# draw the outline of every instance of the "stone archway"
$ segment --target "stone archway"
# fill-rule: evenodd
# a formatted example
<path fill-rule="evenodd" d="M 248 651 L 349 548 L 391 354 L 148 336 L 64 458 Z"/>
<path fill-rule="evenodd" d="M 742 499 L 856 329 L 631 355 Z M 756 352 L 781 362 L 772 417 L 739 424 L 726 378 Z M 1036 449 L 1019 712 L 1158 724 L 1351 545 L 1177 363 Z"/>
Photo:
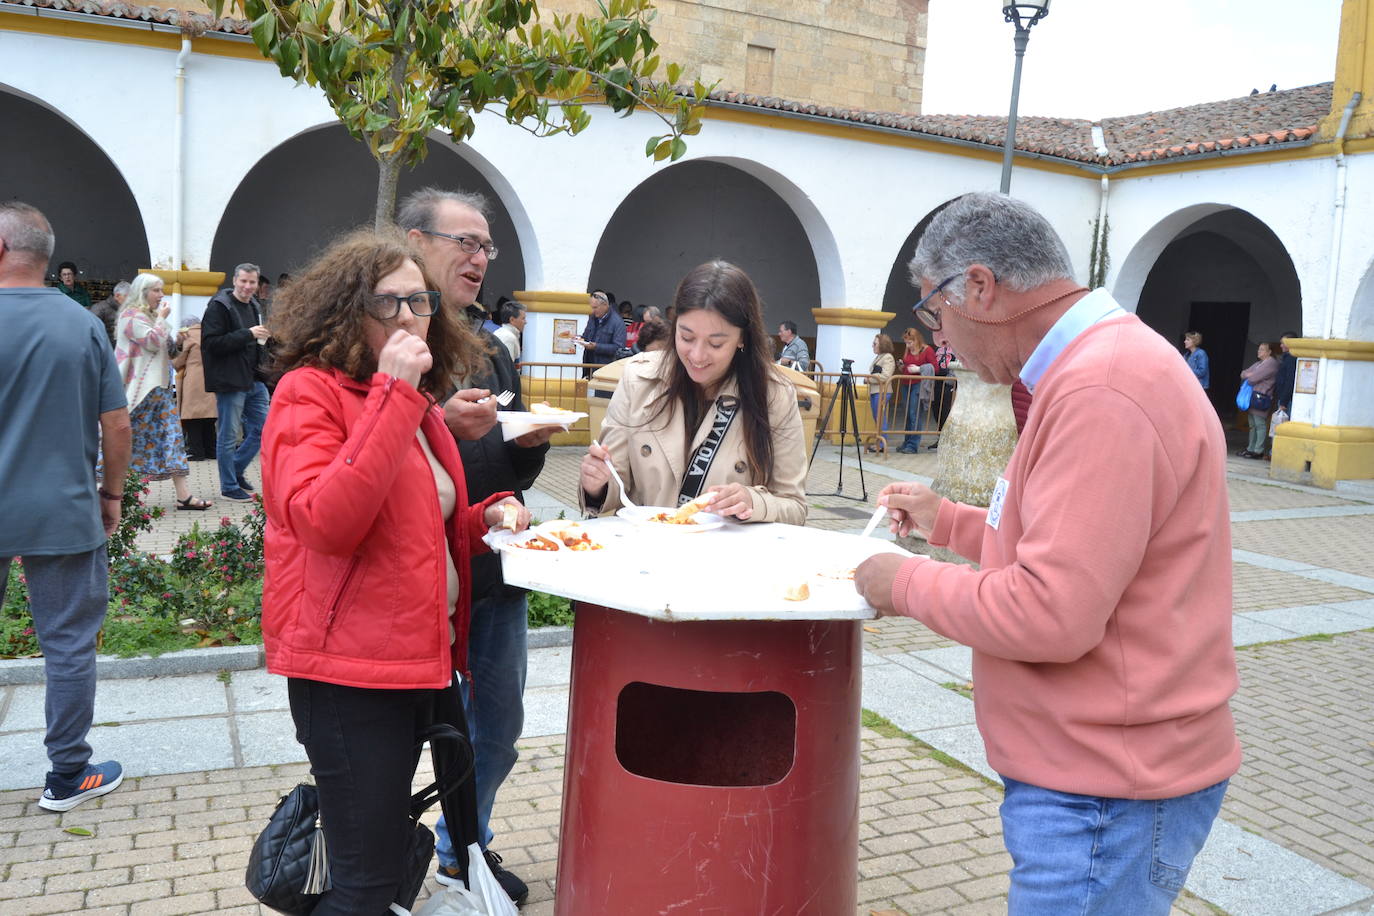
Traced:
<path fill-rule="evenodd" d="M 1117 284 L 1117 298 L 1127 305 L 1130 292 L 1122 288 L 1139 282 L 1136 311 L 1140 318 L 1169 340 L 1182 347 L 1182 336 L 1187 329 L 1200 331 L 1211 363 L 1211 399 L 1223 416 L 1234 412 L 1233 399 L 1240 370 L 1254 361 L 1257 343 L 1277 341 L 1285 332 L 1302 332 L 1302 294 L 1298 274 L 1284 245 L 1268 226 L 1245 210 L 1206 203 L 1172 215 L 1147 233 L 1128 257 Z"/>
<path fill-rule="evenodd" d="M 366 147 L 349 136 L 342 126 L 333 124 L 305 131 L 276 147 L 253 166 L 235 191 L 220 220 L 212 246 L 211 269 L 230 273 L 236 263 L 258 263 L 272 280 L 281 272 L 298 272 L 336 236 L 356 226 L 371 225 L 375 208 L 377 166 Z M 521 237 L 502 196 L 483 173 L 450 144 L 433 139 L 425 162 L 400 176 L 398 201 L 411 191 L 427 186 L 480 192 L 488 198 L 495 212 L 491 229 L 500 256 L 489 266 L 484 294 L 485 304 L 493 308 L 499 297 L 527 286 Z"/>
<path fill-rule="evenodd" d="M 912 285 L 909 273 L 909 264 L 922 236 L 935 217 L 958 198 L 956 197 L 939 205 L 923 217 L 906 239 L 895 257 L 885 288 L 882 307 L 884 311 L 894 313 L 898 316 L 893 326 L 910 324 L 910 309 L 920 297 L 919 291 Z"/>
<path fill-rule="evenodd" d="M 121 279 L 132 279 L 138 270 L 151 266 L 145 225 L 134 195 L 114 162 L 91 138 L 61 113 L 39 100 L 0 84 L 0 121 L 16 142 L 0 144 L 0 172 L 11 179 L 4 196 L 34 205 L 46 215 L 54 230 L 56 245 L 50 269 L 66 259 L 76 263 L 95 300 L 106 297 L 110 286 Z"/>
<path fill-rule="evenodd" d="M 730 159 L 697 159 L 671 166 L 638 185 L 621 203 L 603 231 L 589 275 L 588 286 L 608 289 L 620 299 L 663 307 L 670 304 L 678 282 L 691 267 L 718 257 L 744 268 L 754 282 L 765 305 L 765 326 L 771 331 L 783 320 L 795 321 L 804 337 L 814 337 L 817 328 L 811 310 L 839 297 L 838 255 L 832 234 L 808 200 L 783 177 L 754 163 Z"/>

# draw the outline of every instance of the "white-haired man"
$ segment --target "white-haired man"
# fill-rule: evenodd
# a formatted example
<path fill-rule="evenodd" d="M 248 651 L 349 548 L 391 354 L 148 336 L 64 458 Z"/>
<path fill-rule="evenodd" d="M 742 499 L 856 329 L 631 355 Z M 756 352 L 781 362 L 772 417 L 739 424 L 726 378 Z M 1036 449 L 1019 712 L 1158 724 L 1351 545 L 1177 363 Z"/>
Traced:
<path fill-rule="evenodd" d="M 1231 636 L 1231 549 L 1223 434 L 1204 393 L 1172 346 L 1100 289 L 1090 292 L 1075 281 L 1065 246 L 1044 217 L 1025 204 L 997 193 L 966 194 L 940 213 L 924 233 L 910 266 L 924 297 L 913 310 L 926 327 L 944 332 L 963 363 L 986 381 L 1008 385 L 1018 378 L 1035 393 L 1024 431 L 987 509 L 949 502 L 921 484 L 892 484 L 879 495 L 899 533 L 915 532 L 980 564 L 978 568 L 894 555 L 868 559 L 857 571 L 856 586 L 880 612 L 914 617 L 943 635 L 972 647 L 978 721 L 990 765 L 1004 777 L 1003 833 L 1013 864 L 1008 904 L 1012 916 L 1076 913 L 1165 916 L 1206 838 L 1241 755 L 1228 702 L 1238 682 Z"/>

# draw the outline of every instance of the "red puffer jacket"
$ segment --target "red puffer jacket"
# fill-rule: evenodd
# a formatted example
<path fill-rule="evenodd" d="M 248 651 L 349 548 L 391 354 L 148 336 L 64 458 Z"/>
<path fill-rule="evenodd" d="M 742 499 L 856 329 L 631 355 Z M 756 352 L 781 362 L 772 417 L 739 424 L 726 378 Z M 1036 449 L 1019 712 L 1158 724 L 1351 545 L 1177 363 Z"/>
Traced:
<path fill-rule="evenodd" d="M 450 683 L 454 669 L 465 670 L 470 601 L 469 557 L 485 550 L 483 513 L 487 505 L 509 494 L 495 493 L 480 505 L 469 506 L 459 453 L 437 407 L 408 383 L 377 372 L 366 385 L 337 372 L 302 367 L 285 374 L 276 390 L 263 437 L 262 470 L 266 514 L 263 631 L 268 669 L 278 674 L 364 688 L 443 688 Z M 434 454 L 456 484 L 457 506 L 445 531 L 431 467 L 415 434 L 422 428 Z M 447 537 L 462 583 L 453 623 L 458 637 L 451 645 L 442 538 Z"/>

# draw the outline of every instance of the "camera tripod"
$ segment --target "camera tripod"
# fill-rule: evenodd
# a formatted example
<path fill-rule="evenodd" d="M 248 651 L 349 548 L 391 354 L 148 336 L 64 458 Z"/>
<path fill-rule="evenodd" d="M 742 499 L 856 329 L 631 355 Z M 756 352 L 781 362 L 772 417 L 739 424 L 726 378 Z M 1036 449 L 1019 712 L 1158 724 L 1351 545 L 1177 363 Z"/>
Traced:
<path fill-rule="evenodd" d="M 867 501 L 866 483 L 864 473 L 852 367 L 853 359 L 842 359 L 841 372 L 835 388 L 818 426 L 809 464 L 813 464 L 819 446 L 825 435 L 831 417 L 838 401 L 840 407 L 839 424 L 839 469 L 836 489 L 833 494 L 809 494 L 814 495 L 829 495 L 858 500 Z M 860 480 L 861 496 L 847 496 L 843 491 L 844 452 L 851 425 Z"/>

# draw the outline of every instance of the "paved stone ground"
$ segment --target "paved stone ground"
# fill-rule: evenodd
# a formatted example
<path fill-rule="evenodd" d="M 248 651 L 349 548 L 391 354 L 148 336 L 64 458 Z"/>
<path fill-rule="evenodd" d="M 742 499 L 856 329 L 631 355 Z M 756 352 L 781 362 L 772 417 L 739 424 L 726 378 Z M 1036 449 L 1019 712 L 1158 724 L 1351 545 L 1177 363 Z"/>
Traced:
<path fill-rule="evenodd" d="M 305 765 L 292 763 L 130 778 L 118 792 L 59 816 L 37 809 L 32 787 L 0 793 L 0 913 L 259 913 L 240 886 L 248 847 L 279 795 L 304 776 Z M 1374 630 L 1318 636 L 1239 648 L 1241 688 L 1233 703 L 1246 757 L 1223 808 L 1224 820 L 1374 890 L 1374 782 L 1368 776 L 1374 757 Z M 860 913 L 999 913 L 1005 910 L 1006 860 L 996 813 L 1001 787 L 876 721 L 862 732 Z M 1260 462 L 1230 460 L 1233 512 L 1297 513 L 1301 516 L 1240 519 L 1232 526 L 1237 549 L 1235 611 L 1283 614 L 1320 628 L 1347 609 L 1370 603 L 1374 515 L 1367 504 L 1307 489 L 1271 485 L 1253 478 L 1267 470 Z M 494 824 L 506 862 L 533 886 L 526 914 L 551 914 L 564 737 L 553 734 L 521 740 L 522 758 L 498 801 Z M 905 659 L 925 650 L 959 651 L 948 641 L 912 621 L 884 620 L 865 625 L 867 652 L 882 659 Z M 867 514 L 861 503 L 833 496 L 838 467 L 831 456 L 818 460 L 809 488 L 814 525 L 842 530 L 861 528 Z M 170 511 L 144 545 L 163 552 L 190 524 L 243 516 L 248 507 L 220 500 L 208 514 L 172 511 L 171 486 L 155 483 L 153 500 Z M 863 457 L 870 500 L 887 480 L 928 478 L 935 473 L 935 453 Z M 559 449 L 536 486 L 555 500 L 573 502 L 580 449 Z M 216 493 L 213 463 L 193 463 L 193 487 L 198 494 Z M 0 689 L 0 750 L 13 712 L 13 688 Z M 1209 915 L 1218 909 L 1185 893 L 1174 912 Z M 1266 909 L 1262 903 L 1230 910 L 1236 914 L 1322 912 L 1310 908 Z M 851 450 L 845 459 L 845 491 L 857 494 L 860 488 Z M 1346 912 L 1370 912 L 1370 899 L 1356 896 Z M 92 830 L 91 838 L 64 833 L 70 825 Z M 160 690 L 177 695 L 170 680 Z"/>

